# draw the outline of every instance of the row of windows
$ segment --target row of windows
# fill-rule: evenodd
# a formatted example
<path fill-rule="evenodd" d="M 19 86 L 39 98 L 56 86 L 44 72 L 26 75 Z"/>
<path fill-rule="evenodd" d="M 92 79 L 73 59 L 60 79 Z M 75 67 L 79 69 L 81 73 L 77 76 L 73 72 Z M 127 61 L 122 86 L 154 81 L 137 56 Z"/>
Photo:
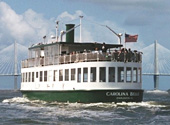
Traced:
<path fill-rule="evenodd" d="M 96 67 L 92 67 L 88 68 L 84 67 L 86 68 L 80 68 L 74 69 L 76 68 L 70 69 L 63 69 L 51 71 L 44 71 L 36 72 L 36 76 L 34 76 L 34 74 L 34 72 L 32 72 L 22 73 L 22 82 L 34 82 L 34 77 L 37 79 L 38 79 L 39 82 L 56 81 L 75 81 L 77 78 L 77 82 L 88 82 L 88 80 L 91 82 L 96 82 L 97 80 L 97 69 Z M 117 82 L 135 82 L 133 83 L 141 82 L 141 68 L 137 68 L 125 67 L 127 68 L 121 67 L 116 68 L 114 67 L 99 67 L 99 82 L 106 82 L 106 78 L 108 78 L 108 82 L 116 82 L 116 76 L 117 76 Z M 51 76 L 53 79 L 53 80 L 50 78 Z M 117 71 L 117 75 L 116 75 L 116 71 Z M 106 72 L 107 70 L 108 74 Z M 76 74 L 77 71 L 77 76 Z M 51 73 L 52 71 L 52 75 Z M 84 78 L 81 78 L 82 77 Z"/>

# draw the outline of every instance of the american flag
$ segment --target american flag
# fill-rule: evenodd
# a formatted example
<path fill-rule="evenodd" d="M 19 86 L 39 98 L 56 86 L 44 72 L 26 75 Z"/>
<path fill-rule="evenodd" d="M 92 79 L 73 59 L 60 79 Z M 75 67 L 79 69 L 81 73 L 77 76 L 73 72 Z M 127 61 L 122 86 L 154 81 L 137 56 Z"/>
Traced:
<path fill-rule="evenodd" d="M 125 42 L 137 42 L 138 36 L 139 35 L 134 35 L 126 34 L 125 32 Z"/>

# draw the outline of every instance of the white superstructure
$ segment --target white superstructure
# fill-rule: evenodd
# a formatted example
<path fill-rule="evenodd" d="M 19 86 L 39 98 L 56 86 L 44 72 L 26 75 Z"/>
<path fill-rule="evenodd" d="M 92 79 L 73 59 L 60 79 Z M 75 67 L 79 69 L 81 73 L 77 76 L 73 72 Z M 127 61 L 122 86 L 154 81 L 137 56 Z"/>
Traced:
<path fill-rule="evenodd" d="M 21 91 L 27 96 L 32 98 L 37 97 L 46 100 L 68 101 L 89 102 L 95 102 L 102 101 L 106 102 L 117 101 L 141 101 L 143 96 L 142 83 L 141 75 L 142 69 L 141 65 L 142 61 L 142 56 L 141 52 L 128 50 L 124 48 L 121 49 L 122 45 L 118 44 L 92 43 L 74 43 L 74 32 L 70 33 L 70 29 L 74 29 L 74 24 L 69 24 L 67 30 L 69 30 L 68 37 L 66 35 L 66 42 L 56 42 L 45 44 L 40 43 L 32 46 L 29 49 L 29 59 L 22 61 L 22 65 L 21 72 L 22 76 Z M 46 97 L 49 92 L 50 96 Z M 50 92 L 56 92 L 54 94 Z"/>

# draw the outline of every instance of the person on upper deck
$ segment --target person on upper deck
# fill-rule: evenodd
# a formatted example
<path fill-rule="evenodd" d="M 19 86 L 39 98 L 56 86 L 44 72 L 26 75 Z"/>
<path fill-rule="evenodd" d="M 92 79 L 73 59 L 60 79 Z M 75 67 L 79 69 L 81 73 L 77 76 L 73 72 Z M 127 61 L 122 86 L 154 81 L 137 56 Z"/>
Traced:
<path fill-rule="evenodd" d="M 105 43 L 103 43 L 102 50 L 102 52 L 106 53 L 107 50 L 105 46 Z"/>

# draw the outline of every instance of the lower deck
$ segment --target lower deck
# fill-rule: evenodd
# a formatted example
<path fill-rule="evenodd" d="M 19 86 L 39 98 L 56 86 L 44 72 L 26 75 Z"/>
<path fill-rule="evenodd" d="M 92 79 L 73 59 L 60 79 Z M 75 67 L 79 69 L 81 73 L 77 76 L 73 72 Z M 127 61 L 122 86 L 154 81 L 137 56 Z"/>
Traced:
<path fill-rule="evenodd" d="M 25 68 L 21 69 L 22 77 L 21 90 L 94 90 L 98 90 L 121 89 L 137 89 L 137 90 L 141 89 L 142 84 L 141 75 L 141 63 L 130 62 L 124 63 L 126 62 L 80 62 L 82 63 L 77 63 L 58 65 L 47 66 L 43 67 L 39 67 Z"/>

